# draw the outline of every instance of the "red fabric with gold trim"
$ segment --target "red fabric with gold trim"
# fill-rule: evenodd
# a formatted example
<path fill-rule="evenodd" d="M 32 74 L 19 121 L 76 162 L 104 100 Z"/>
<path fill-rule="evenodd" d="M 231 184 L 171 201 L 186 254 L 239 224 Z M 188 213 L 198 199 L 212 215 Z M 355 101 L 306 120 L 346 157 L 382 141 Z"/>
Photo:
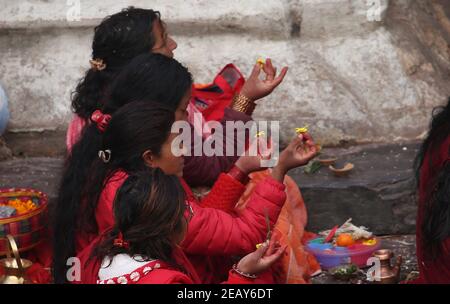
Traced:
<path fill-rule="evenodd" d="M 205 120 L 208 121 L 214 120 L 219 121 L 223 118 L 225 108 L 229 106 L 235 94 L 241 90 L 245 82 L 245 78 L 236 66 L 232 64 L 228 64 L 222 69 L 210 84 L 194 84 L 192 94 L 192 99 L 191 101 L 202 114 Z"/>

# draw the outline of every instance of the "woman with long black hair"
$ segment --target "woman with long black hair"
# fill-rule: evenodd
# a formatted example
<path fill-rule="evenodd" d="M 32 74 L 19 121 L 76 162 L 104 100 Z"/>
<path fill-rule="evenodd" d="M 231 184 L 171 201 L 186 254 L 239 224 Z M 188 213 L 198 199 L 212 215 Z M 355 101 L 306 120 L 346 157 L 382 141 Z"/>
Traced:
<path fill-rule="evenodd" d="M 99 152 L 89 171 L 88 182 L 76 188 L 80 193 L 80 201 L 64 200 L 74 194 L 74 188 L 64 182 L 73 174 L 80 174 L 77 169 L 69 166 L 65 171 L 57 202 L 55 215 L 53 273 L 56 283 L 66 283 L 67 259 L 76 255 L 82 263 L 83 267 L 81 282 L 92 283 L 92 274 L 98 275 L 98 267 L 89 263 L 93 247 L 115 224 L 113 210 L 116 193 L 130 175 L 150 169 L 161 169 L 165 174 L 178 176 L 186 194 L 186 201 L 194 212 L 181 247 L 185 254 L 203 256 L 203 263 L 216 256 L 237 256 L 247 254 L 254 251 L 255 245 L 263 242 L 267 236 L 267 224 L 274 225 L 286 198 L 285 187 L 282 182 L 286 173 L 291 169 L 307 164 L 317 153 L 316 147 L 311 137 L 307 134 L 298 135 L 280 155 L 278 163 L 268 177 L 260 183 L 252 194 L 247 208 L 238 214 L 229 214 L 220 210 L 201 207 L 181 178 L 184 163 L 182 155 L 176 155 L 173 150 L 173 143 L 178 134 L 170 132 L 172 125 L 176 118 L 172 109 L 153 104 L 150 99 L 129 103 L 110 115 L 106 108 L 96 112 L 100 118 L 88 128 L 96 128 L 101 135 Z M 77 149 L 83 145 L 83 139 L 74 146 L 74 154 L 78 154 Z M 197 270 L 203 282 L 207 282 L 205 273 Z M 231 175 L 228 182 L 237 182 Z M 80 249 L 83 241 L 86 245 Z M 152 242 L 158 242 L 157 237 Z M 159 204 L 166 204 L 162 200 Z"/>
<path fill-rule="evenodd" d="M 149 9 L 129 7 L 120 12 L 107 17 L 96 27 L 92 44 L 92 52 L 91 67 L 78 84 L 72 98 L 72 106 L 75 116 L 68 128 L 66 143 L 69 151 L 79 139 L 83 129 L 90 121 L 92 113 L 103 106 L 108 95 L 108 91 L 117 76 L 132 59 L 142 54 L 157 53 L 172 58 L 177 45 L 173 38 L 169 36 L 165 24 L 162 20 L 159 12 Z M 251 75 L 246 82 L 233 88 L 235 96 L 235 103 L 225 108 L 220 107 L 222 121 L 251 121 L 251 113 L 255 106 L 255 101 L 268 95 L 282 82 L 287 72 L 287 68 L 283 69 L 277 77 L 276 69 L 269 59 L 262 69 L 259 64 L 255 64 Z M 186 163 L 185 176 L 188 183 L 192 186 L 212 185 L 220 173 L 228 171 L 239 156 L 224 156 L 207 158 L 194 156 L 185 158 Z M 192 97 L 189 102 L 192 106 L 186 110 L 196 109 L 195 102 L 196 90 L 194 86 Z M 259 77 L 261 70 L 267 75 L 263 81 Z M 226 103 L 231 103 L 231 100 L 222 100 Z"/>
<path fill-rule="evenodd" d="M 422 145 L 416 160 L 416 174 L 419 190 L 419 201 L 416 233 L 418 266 L 420 271 L 420 278 L 413 283 L 450 283 L 450 98 L 447 105 L 436 109 L 428 136 Z"/>

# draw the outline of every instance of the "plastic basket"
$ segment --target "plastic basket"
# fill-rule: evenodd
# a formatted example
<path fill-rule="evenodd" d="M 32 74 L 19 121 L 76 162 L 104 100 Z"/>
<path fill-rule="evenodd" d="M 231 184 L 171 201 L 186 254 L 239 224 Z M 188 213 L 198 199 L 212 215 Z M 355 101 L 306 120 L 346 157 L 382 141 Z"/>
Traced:
<path fill-rule="evenodd" d="M 13 236 L 16 240 L 19 251 L 25 251 L 34 247 L 40 243 L 43 234 L 45 230 L 44 212 L 47 208 L 48 204 L 48 196 L 42 192 L 33 189 L 13 188 L 9 189 L 0 189 L 0 203 L 13 199 L 30 200 L 37 205 L 37 208 L 27 213 L 0 219 L 0 256 L 6 255 L 8 248 L 7 235 Z"/>

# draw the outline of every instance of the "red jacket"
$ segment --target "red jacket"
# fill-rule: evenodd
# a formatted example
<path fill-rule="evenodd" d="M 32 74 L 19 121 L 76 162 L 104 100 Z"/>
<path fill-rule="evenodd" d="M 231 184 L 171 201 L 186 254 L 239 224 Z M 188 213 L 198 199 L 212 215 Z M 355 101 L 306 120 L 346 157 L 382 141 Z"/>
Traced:
<path fill-rule="evenodd" d="M 269 216 L 271 225 L 275 224 L 286 197 L 285 186 L 269 177 L 258 185 L 250 198 L 246 209 L 239 214 L 229 214 L 220 210 L 200 207 L 188 186 L 181 180 L 187 193 L 187 199 L 195 214 L 190 221 L 185 239 L 181 246 L 186 253 L 191 255 L 202 256 L 201 265 L 207 263 L 205 257 L 220 256 L 237 256 L 247 254 L 255 250 L 255 245 L 264 241 L 267 231 L 265 219 L 265 210 Z M 123 172 L 118 172 L 107 182 L 100 198 L 96 213 L 96 218 L 100 235 L 111 229 L 114 223 L 113 212 L 113 203 L 115 195 L 118 189 L 127 178 L 127 174 Z M 92 244 L 97 237 L 78 234 L 77 241 L 78 256 L 83 264 L 91 251 L 91 246 L 86 246 L 87 243 Z M 196 269 L 205 284 L 214 281 L 214 274 L 205 272 L 200 269 Z M 220 179 L 230 178 L 223 174 Z M 200 265 L 194 262 L 195 266 Z"/>
<path fill-rule="evenodd" d="M 267 229 L 265 219 L 265 209 L 269 216 L 272 227 L 278 218 L 279 213 L 286 197 L 283 184 L 269 177 L 259 184 L 258 184 L 246 208 L 238 214 L 234 213 L 230 214 L 220 210 L 200 207 L 198 203 L 189 188 L 184 187 L 188 195 L 188 199 L 194 211 L 194 216 L 188 227 L 188 232 L 183 242 L 182 246 L 186 252 L 191 254 L 224 255 L 240 255 L 249 253 L 255 250 L 255 245 L 264 241 L 267 233 Z M 227 178 L 224 173 L 219 178 Z"/>

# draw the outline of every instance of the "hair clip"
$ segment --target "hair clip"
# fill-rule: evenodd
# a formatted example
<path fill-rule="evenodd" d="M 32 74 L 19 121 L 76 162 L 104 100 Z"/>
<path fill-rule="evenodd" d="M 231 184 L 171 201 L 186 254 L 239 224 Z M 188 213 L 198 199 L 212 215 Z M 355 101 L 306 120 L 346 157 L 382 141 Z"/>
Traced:
<path fill-rule="evenodd" d="M 107 149 L 108 150 L 100 150 L 98 153 L 99 158 L 105 163 L 108 163 L 110 161 L 111 157 L 111 150 Z"/>
<path fill-rule="evenodd" d="M 102 132 L 104 132 L 106 129 L 108 125 L 110 118 L 111 120 L 111 115 L 107 114 L 103 114 L 100 110 L 97 110 L 93 112 L 91 116 L 91 120 L 97 124 L 97 128 Z"/>
<path fill-rule="evenodd" d="M 115 246 L 127 249 L 129 248 L 129 243 L 125 241 L 124 242 L 123 235 L 120 231 L 116 239 L 114 239 L 113 244 Z"/>
<path fill-rule="evenodd" d="M 89 60 L 92 69 L 96 71 L 101 71 L 105 69 L 106 67 L 106 65 L 102 59 L 93 59 Z"/>

